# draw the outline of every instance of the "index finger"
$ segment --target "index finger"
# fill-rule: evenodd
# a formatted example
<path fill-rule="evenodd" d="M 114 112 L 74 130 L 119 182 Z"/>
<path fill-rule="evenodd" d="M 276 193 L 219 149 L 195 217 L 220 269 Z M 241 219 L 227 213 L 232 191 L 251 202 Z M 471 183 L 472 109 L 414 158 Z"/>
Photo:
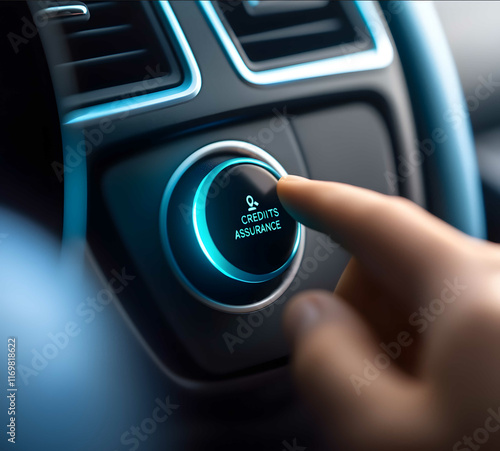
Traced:
<path fill-rule="evenodd" d="M 365 189 L 335 182 L 311 181 L 301 177 L 285 176 L 278 182 L 278 194 L 284 206 L 291 215 L 307 226 L 328 234 L 348 250 L 379 280 L 396 295 L 416 299 L 428 299 L 438 293 L 447 278 L 458 276 L 461 272 L 461 266 L 467 259 L 467 253 L 472 247 L 473 239 L 435 217 L 409 200 L 398 197 L 385 195 Z"/>

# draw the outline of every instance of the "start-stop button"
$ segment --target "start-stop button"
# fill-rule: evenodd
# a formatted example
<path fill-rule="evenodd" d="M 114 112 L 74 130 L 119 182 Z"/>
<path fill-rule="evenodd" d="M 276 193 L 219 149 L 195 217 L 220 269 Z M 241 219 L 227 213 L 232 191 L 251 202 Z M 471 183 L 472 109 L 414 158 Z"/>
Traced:
<path fill-rule="evenodd" d="M 271 155 L 254 145 L 240 141 L 221 141 L 204 146 L 190 155 L 172 174 L 166 186 L 161 204 L 159 217 L 160 235 L 167 260 L 178 281 L 196 298 L 208 306 L 222 311 L 235 313 L 248 312 L 265 307 L 280 297 L 291 283 L 298 270 L 304 250 L 304 227 L 296 222 L 286 211 L 279 201 L 276 188 L 279 179 L 286 174 L 285 170 Z"/>
<path fill-rule="evenodd" d="M 283 208 L 277 196 L 276 187 L 280 175 L 269 165 L 261 161 L 249 158 L 233 158 L 218 165 L 207 174 L 196 192 L 193 211 L 193 221 L 198 242 L 206 256 L 217 269 L 231 278 L 250 283 L 264 282 L 275 277 L 287 268 L 297 250 L 300 239 L 300 229 L 296 222 Z"/>

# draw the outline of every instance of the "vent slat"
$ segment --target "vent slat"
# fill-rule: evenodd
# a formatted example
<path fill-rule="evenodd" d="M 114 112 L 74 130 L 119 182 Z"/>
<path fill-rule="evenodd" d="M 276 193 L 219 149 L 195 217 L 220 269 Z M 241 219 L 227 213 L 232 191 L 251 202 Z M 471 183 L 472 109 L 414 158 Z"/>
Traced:
<path fill-rule="evenodd" d="M 112 6 L 115 2 L 111 1 L 90 1 L 85 4 L 92 10 L 94 10 L 100 8 Z"/>
<path fill-rule="evenodd" d="M 123 25 L 118 25 L 107 27 L 97 28 L 78 31 L 68 34 L 68 38 L 72 39 L 85 38 L 90 36 L 103 35 L 109 34 L 122 31 L 127 31 L 132 28 L 131 24 L 121 24 Z"/>
<path fill-rule="evenodd" d="M 63 23 L 68 50 L 68 57 L 58 62 L 59 69 L 73 71 L 77 81 L 77 93 L 81 99 L 88 98 L 91 104 L 104 102 L 127 96 L 133 89 L 135 84 L 140 83 L 147 79 L 156 78 L 157 83 L 150 83 L 143 89 L 152 91 L 178 86 L 182 81 L 182 73 L 169 40 L 157 18 L 154 2 L 132 1 L 117 1 L 91 2 L 86 3 L 90 11 L 89 21 L 70 21 Z"/>
<path fill-rule="evenodd" d="M 344 54 L 347 48 L 362 51 L 374 44 L 365 39 L 360 46 L 358 33 L 362 28 L 362 19 L 353 2 L 321 1 L 311 1 L 255 3 L 245 2 L 237 3 L 218 0 L 214 5 L 235 44 L 242 54 L 246 63 L 251 69 L 256 71 L 288 66 Z"/>
<path fill-rule="evenodd" d="M 60 64 L 59 66 L 73 66 L 94 65 L 98 65 L 104 62 L 112 64 L 115 60 L 131 57 L 146 53 L 147 51 L 145 48 L 136 50 L 108 55 L 92 58 L 82 60 L 78 60 Z"/>
<path fill-rule="evenodd" d="M 309 36 L 337 32 L 342 29 L 343 22 L 338 19 L 324 19 L 326 20 L 317 21 L 310 23 L 281 28 L 274 30 L 267 31 L 239 37 L 240 44 L 247 44 L 260 42 L 271 41 L 286 39 L 299 39 L 303 36 Z"/>

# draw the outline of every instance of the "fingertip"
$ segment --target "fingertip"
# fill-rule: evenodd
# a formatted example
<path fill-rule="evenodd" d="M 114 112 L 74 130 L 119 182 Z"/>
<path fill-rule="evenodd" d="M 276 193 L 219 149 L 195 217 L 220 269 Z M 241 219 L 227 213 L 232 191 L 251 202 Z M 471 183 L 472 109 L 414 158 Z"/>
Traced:
<path fill-rule="evenodd" d="M 304 183 L 309 181 L 308 179 L 300 176 L 292 175 L 287 175 L 279 179 L 277 186 L 277 191 L 278 195 L 282 200 L 287 198 L 289 194 L 293 193 L 294 188 Z"/>
<path fill-rule="evenodd" d="M 319 221 L 314 221 L 314 216 L 311 218 L 307 212 L 311 204 L 318 193 L 312 190 L 317 182 L 303 177 L 292 175 L 287 175 L 280 179 L 277 186 L 277 193 L 281 203 L 287 212 L 297 221 L 309 227 L 318 228 L 322 225 L 316 223 Z"/>
<path fill-rule="evenodd" d="M 291 175 L 287 174 L 279 179 L 279 183 L 283 184 L 284 183 L 298 183 L 306 181 L 308 181 L 310 180 L 304 177 L 295 175 Z"/>

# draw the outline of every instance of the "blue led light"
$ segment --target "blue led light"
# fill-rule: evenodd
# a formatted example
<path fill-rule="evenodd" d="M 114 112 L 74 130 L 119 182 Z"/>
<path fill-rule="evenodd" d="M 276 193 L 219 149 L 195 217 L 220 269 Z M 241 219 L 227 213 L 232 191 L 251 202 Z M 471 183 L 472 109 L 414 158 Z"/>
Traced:
<path fill-rule="evenodd" d="M 298 223 L 299 233 L 293 253 L 294 257 L 283 277 L 279 287 L 267 295 L 257 298 L 254 302 L 244 305 L 227 304 L 202 291 L 186 276 L 176 260 L 169 241 L 176 238 L 170 237 L 166 226 L 168 222 L 168 211 L 172 195 L 175 188 L 188 169 L 205 158 L 223 154 L 227 152 L 236 152 L 246 158 L 252 159 L 252 163 L 259 162 L 264 162 L 274 169 L 273 173 L 277 173 L 279 178 L 288 174 L 284 168 L 270 155 L 262 149 L 250 143 L 236 140 L 226 140 L 209 144 L 199 149 L 193 153 L 181 163 L 171 176 L 165 188 L 161 203 L 159 215 L 159 233 L 166 259 L 179 283 L 196 299 L 207 306 L 223 312 L 236 314 L 247 313 L 261 309 L 269 305 L 281 296 L 291 284 L 300 266 L 305 247 L 306 228 Z M 206 263 L 212 265 L 207 258 Z"/>
<path fill-rule="evenodd" d="M 285 270 L 293 259 L 297 251 L 300 241 L 301 227 L 297 226 L 297 232 L 293 249 L 287 261 L 279 268 L 267 274 L 253 274 L 242 270 L 233 265 L 224 257 L 215 244 L 212 238 L 208 227 L 206 215 L 206 208 L 207 194 L 213 182 L 220 172 L 229 167 L 242 164 L 250 164 L 264 168 L 271 173 L 279 180 L 280 174 L 273 168 L 269 165 L 261 161 L 249 158 L 235 158 L 226 161 L 218 165 L 207 174 L 199 186 L 194 197 L 193 210 L 193 224 L 196 237 L 199 244 L 204 254 L 212 265 L 218 270 L 226 276 L 239 281 L 249 283 L 261 283 L 273 279 Z"/>
<path fill-rule="evenodd" d="M 198 1 L 201 7 L 233 65 L 242 78 L 255 85 L 268 85 L 339 74 L 385 68 L 392 63 L 394 55 L 392 44 L 385 30 L 385 26 L 380 18 L 380 14 L 372 1 L 354 1 L 370 36 L 375 48 L 362 51 L 309 62 L 272 69 L 259 71 L 253 71 L 247 66 L 222 22 L 216 10 L 210 1 Z"/>

